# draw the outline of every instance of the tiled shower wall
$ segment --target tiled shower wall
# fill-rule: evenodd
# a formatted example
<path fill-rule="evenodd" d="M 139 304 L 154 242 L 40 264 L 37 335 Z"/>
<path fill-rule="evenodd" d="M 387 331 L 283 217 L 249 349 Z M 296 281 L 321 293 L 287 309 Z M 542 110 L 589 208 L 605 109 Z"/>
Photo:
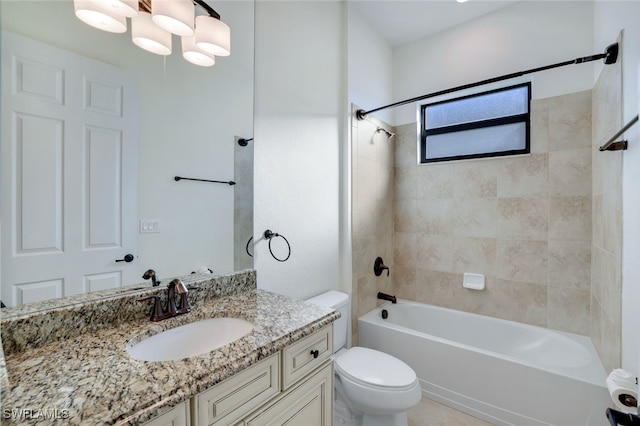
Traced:
<path fill-rule="evenodd" d="M 600 152 L 598 148 L 622 127 L 622 89 L 621 60 L 615 64 L 604 67 L 593 90 L 593 137 L 594 145 L 592 151 L 593 177 L 593 205 L 591 311 L 590 335 L 602 361 L 606 371 L 621 367 L 621 338 L 622 236 L 622 151 L 610 152 Z"/>
<path fill-rule="evenodd" d="M 563 96 L 532 101 L 531 132 L 531 155 L 424 165 L 416 165 L 416 124 L 398 126 L 395 146 L 393 222 L 393 289 L 398 297 L 581 334 L 589 335 L 592 215 L 591 202 L 591 90 Z M 462 288 L 464 271 L 486 275 L 486 289 L 479 292 Z M 358 310 L 375 303 L 369 296 L 371 279 L 358 278 Z M 361 194 L 354 197 L 354 220 L 373 211 L 360 203 Z M 363 241 L 354 239 L 354 251 L 364 252 Z M 357 182 L 372 182 L 371 176 Z M 365 191 L 359 186 L 357 195 Z"/>
<path fill-rule="evenodd" d="M 384 132 L 375 132 L 379 126 L 393 132 L 389 125 L 371 118 L 361 121 L 353 120 L 352 127 L 352 338 L 352 345 L 357 345 L 357 318 L 375 307 L 378 303 L 376 296 L 378 291 L 389 292 L 393 290 L 392 282 L 394 269 L 393 260 L 393 175 L 394 139 L 389 139 Z M 378 256 L 382 257 L 385 263 L 391 269 L 391 276 L 387 277 L 385 273 L 377 278 L 373 271 L 374 260 Z"/>

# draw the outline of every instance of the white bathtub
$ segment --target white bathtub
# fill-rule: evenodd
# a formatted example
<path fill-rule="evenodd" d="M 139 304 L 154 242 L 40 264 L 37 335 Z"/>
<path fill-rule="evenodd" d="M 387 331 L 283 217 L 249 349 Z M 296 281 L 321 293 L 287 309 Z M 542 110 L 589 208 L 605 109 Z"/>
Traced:
<path fill-rule="evenodd" d="M 607 424 L 605 409 L 612 404 L 605 384 L 606 374 L 589 338 L 528 325 L 399 299 L 397 304 L 386 303 L 358 319 L 359 345 L 380 350 L 395 356 L 411 366 L 420 380 L 424 396 L 498 425 L 517 425 L 598 426 Z M 388 319 L 382 319 L 382 309 L 388 310 Z"/>

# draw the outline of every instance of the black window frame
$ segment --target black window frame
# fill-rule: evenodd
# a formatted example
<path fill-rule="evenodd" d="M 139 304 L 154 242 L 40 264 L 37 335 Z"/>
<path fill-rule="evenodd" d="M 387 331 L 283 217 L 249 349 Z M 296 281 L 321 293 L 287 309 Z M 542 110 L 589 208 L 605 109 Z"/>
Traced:
<path fill-rule="evenodd" d="M 420 164 L 482 158 L 498 157 L 515 155 L 530 154 L 531 83 L 531 82 L 523 83 L 499 88 L 487 91 L 449 99 L 432 103 L 420 105 Z M 528 98 L 527 111 L 526 113 L 503 117 L 464 123 L 426 130 L 426 109 L 432 106 L 475 97 L 479 97 L 498 92 L 506 91 L 526 86 Z M 427 138 L 431 135 L 435 135 L 475 129 L 485 128 L 508 124 L 520 123 L 524 122 L 526 127 L 525 144 L 525 148 L 517 150 L 512 150 L 463 155 L 435 158 L 426 158 Z"/>

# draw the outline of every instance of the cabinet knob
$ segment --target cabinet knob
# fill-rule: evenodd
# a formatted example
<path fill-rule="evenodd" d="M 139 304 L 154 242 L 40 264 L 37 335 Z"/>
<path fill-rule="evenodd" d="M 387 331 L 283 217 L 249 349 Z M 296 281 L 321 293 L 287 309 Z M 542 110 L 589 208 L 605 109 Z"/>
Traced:
<path fill-rule="evenodd" d="M 315 358 L 313 359 L 318 358 L 319 354 L 319 350 L 315 349 L 317 350 L 312 350 L 311 349 L 310 354 Z"/>

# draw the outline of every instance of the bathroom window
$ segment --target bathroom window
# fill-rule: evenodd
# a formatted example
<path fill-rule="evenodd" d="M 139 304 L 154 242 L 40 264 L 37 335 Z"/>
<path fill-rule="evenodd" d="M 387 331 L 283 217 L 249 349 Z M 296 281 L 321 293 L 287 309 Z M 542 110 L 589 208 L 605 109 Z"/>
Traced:
<path fill-rule="evenodd" d="M 509 155 L 526 154 L 530 152 L 530 139 L 529 135 L 530 123 L 530 83 L 518 85 L 429 104 L 421 105 L 421 125 L 420 162 L 425 163 Z"/>

